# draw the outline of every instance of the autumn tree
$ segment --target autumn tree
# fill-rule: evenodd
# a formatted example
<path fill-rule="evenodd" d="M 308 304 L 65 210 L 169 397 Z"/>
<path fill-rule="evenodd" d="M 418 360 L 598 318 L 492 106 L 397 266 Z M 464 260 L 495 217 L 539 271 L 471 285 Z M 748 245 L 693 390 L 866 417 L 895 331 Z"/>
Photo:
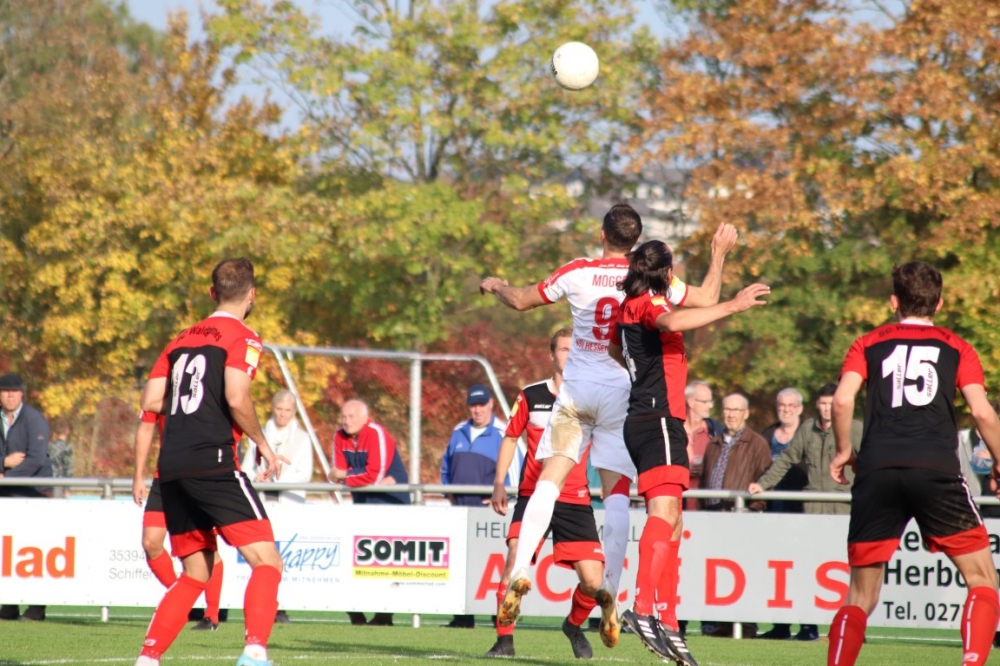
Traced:
<path fill-rule="evenodd" d="M 189 45 L 185 18 L 175 17 L 159 58 L 131 57 L 121 46 L 113 11 L 96 1 L 79 3 L 39 2 L 37 23 L 64 27 L 38 33 L 39 49 L 49 43 L 65 45 L 69 55 L 35 74 L 32 85 L 8 107 L 8 121 L 17 129 L 0 184 L 0 245 L 5 281 L 0 307 L 9 361 L 41 389 L 39 399 L 47 414 L 90 414 L 101 399 L 118 398 L 134 406 L 136 389 L 160 349 L 179 329 L 211 312 L 207 280 L 213 264 L 228 254 L 253 257 L 261 275 L 262 298 L 253 322 L 267 339 L 290 339 L 281 301 L 295 277 L 283 227 L 298 218 L 295 188 L 298 159 L 293 146 L 269 133 L 279 115 L 273 104 L 225 99 L 234 79 L 221 65 L 217 48 L 210 42 Z M 95 25 L 86 18 L 103 13 L 108 19 Z"/>
<path fill-rule="evenodd" d="M 663 85 L 649 91 L 644 101 L 649 117 L 645 160 L 676 161 L 694 170 L 692 193 L 705 235 L 724 219 L 739 224 L 745 244 L 732 257 L 729 286 L 761 280 L 773 286 L 769 305 L 752 316 L 725 322 L 723 336 L 707 332 L 693 354 L 693 372 L 724 387 L 771 395 L 789 383 L 810 390 L 836 378 L 847 345 L 860 331 L 888 321 L 889 270 L 898 261 L 923 258 L 944 269 L 946 308 L 939 321 L 969 338 L 983 352 L 991 381 L 1000 378 L 996 328 L 989 324 L 998 315 L 995 260 L 987 250 L 997 239 L 998 188 L 997 43 L 1000 9 L 967 2 L 923 1 L 905 5 L 887 5 L 874 17 L 854 3 L 831 0 L 796 2 L 755 0 L 737 3 L 684 3 L 693 16 L 687 35 L 662 53 Z M 695 271 L 706 259 L 696 252 L 705 245 L 703 235 L 691 239 L 689 264 Z"/>

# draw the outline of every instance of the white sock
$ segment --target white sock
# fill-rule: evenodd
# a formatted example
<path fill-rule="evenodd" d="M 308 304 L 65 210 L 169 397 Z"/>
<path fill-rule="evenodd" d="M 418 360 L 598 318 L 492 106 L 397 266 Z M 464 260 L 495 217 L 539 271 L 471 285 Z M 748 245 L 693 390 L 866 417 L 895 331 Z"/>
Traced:
<path fill-rule="evenodd" d="M 267 658 L 267 651 L 264 646 L 253 644 L 246 644 L 244 650 L 244 654 L 255 660 L 265 661 Z"/>
<path fill-rule="evenodd" d="M 558 486 L 554 482 L 542 480 L 538 482 L 529 500 L 522 518 L 520 533 L 512 571 L 516 572 L 523 568 L 528 568 L 532 558 L 551 521 L 555 503 L 560 494 Z"/>
<path fill-rule="evenodd" d="M 605 578 L 618 590 L 623 571 L 629 537 L 630 518 L 629 509 L 629 498 L 621 494 L 612 494 L 604 500 L 605 516 L 603 530 L 603 544 L 605 559 Z"/>
<path fill-rule="evenodd" d="M 160 661 L 157 659 L 142 655 L 140 655 L 136 661 L 134 666 L 160 666 Z"/>

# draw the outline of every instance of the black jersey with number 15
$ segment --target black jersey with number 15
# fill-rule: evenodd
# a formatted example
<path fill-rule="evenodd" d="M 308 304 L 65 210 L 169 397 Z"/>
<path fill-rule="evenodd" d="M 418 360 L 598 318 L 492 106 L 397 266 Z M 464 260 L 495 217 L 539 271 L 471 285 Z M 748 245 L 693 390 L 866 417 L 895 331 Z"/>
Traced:
<path fill-rule="evenodd" d="M 161 354 L 151 372 L 150 378 L 166 377 L 167 381 L 164 409 L 165 422 L 158 466 L 160 480 L 167 481 L 182 477 L 218 475 L 239 469 L 235 447 L 244 434 L 234 421 L 225 396 L 225 368 L 232 367 L 254 378 L 262 349 L 260 338 L 237 318 L 225 313 L 217 312 L 196 325 L 182 332 Z"/>
<path fill-rule="evenodd" d="M 895 467 L 923 467 L 958 474 L 960 470 L 957 454 L 957 429 L 954 411 L 955 390 L 974 384 L 984 385 L 984 373 L 975 349 L 948 329 L 935 326 L 908 322 L 880 327 L 855 341 L 845 358 L 841 373 L 856 372 L 866 381 L 867 395 L 865 407 L 864 432 L 858 459 L 858 474 L 875 469 Z"/>

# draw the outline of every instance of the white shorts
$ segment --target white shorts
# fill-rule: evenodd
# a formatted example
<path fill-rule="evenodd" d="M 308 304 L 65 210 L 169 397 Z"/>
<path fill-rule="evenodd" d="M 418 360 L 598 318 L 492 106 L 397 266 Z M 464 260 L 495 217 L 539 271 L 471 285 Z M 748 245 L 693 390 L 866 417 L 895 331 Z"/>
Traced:
<path fill-rule="evenodd" d="M 582 381 L 567 380 L 562 383 L 549 420 L 538 446 L 535 458 L 540 460 L 557 455 L 568 457 L 575 462 L 580 462 L 580 453 L 590 440 L 590 459 L 593 467 L 619 473 L 632 480 L 636 479 L 636 471 L 624 443 L 623 428 L 627 411 L 629 390 Z"/>

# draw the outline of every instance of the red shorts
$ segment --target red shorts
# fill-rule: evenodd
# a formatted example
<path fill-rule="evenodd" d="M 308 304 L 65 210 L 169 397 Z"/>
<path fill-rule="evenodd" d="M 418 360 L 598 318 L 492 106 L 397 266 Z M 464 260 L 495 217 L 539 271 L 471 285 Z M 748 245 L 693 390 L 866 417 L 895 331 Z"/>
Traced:
<path fill-rule="evenodd" d="M 217 550 L 216 531 L 230 545 L 238 547 L 257 542 L 274 541 L 273 532 L 262 503 L 245 475 L 238 471 L 219 476 L 184 478 L 161 482 L 160 486 L 167 526 L 171 536 L 171 549 L 175 557 L 185 557 L 200 550 Z"/>

